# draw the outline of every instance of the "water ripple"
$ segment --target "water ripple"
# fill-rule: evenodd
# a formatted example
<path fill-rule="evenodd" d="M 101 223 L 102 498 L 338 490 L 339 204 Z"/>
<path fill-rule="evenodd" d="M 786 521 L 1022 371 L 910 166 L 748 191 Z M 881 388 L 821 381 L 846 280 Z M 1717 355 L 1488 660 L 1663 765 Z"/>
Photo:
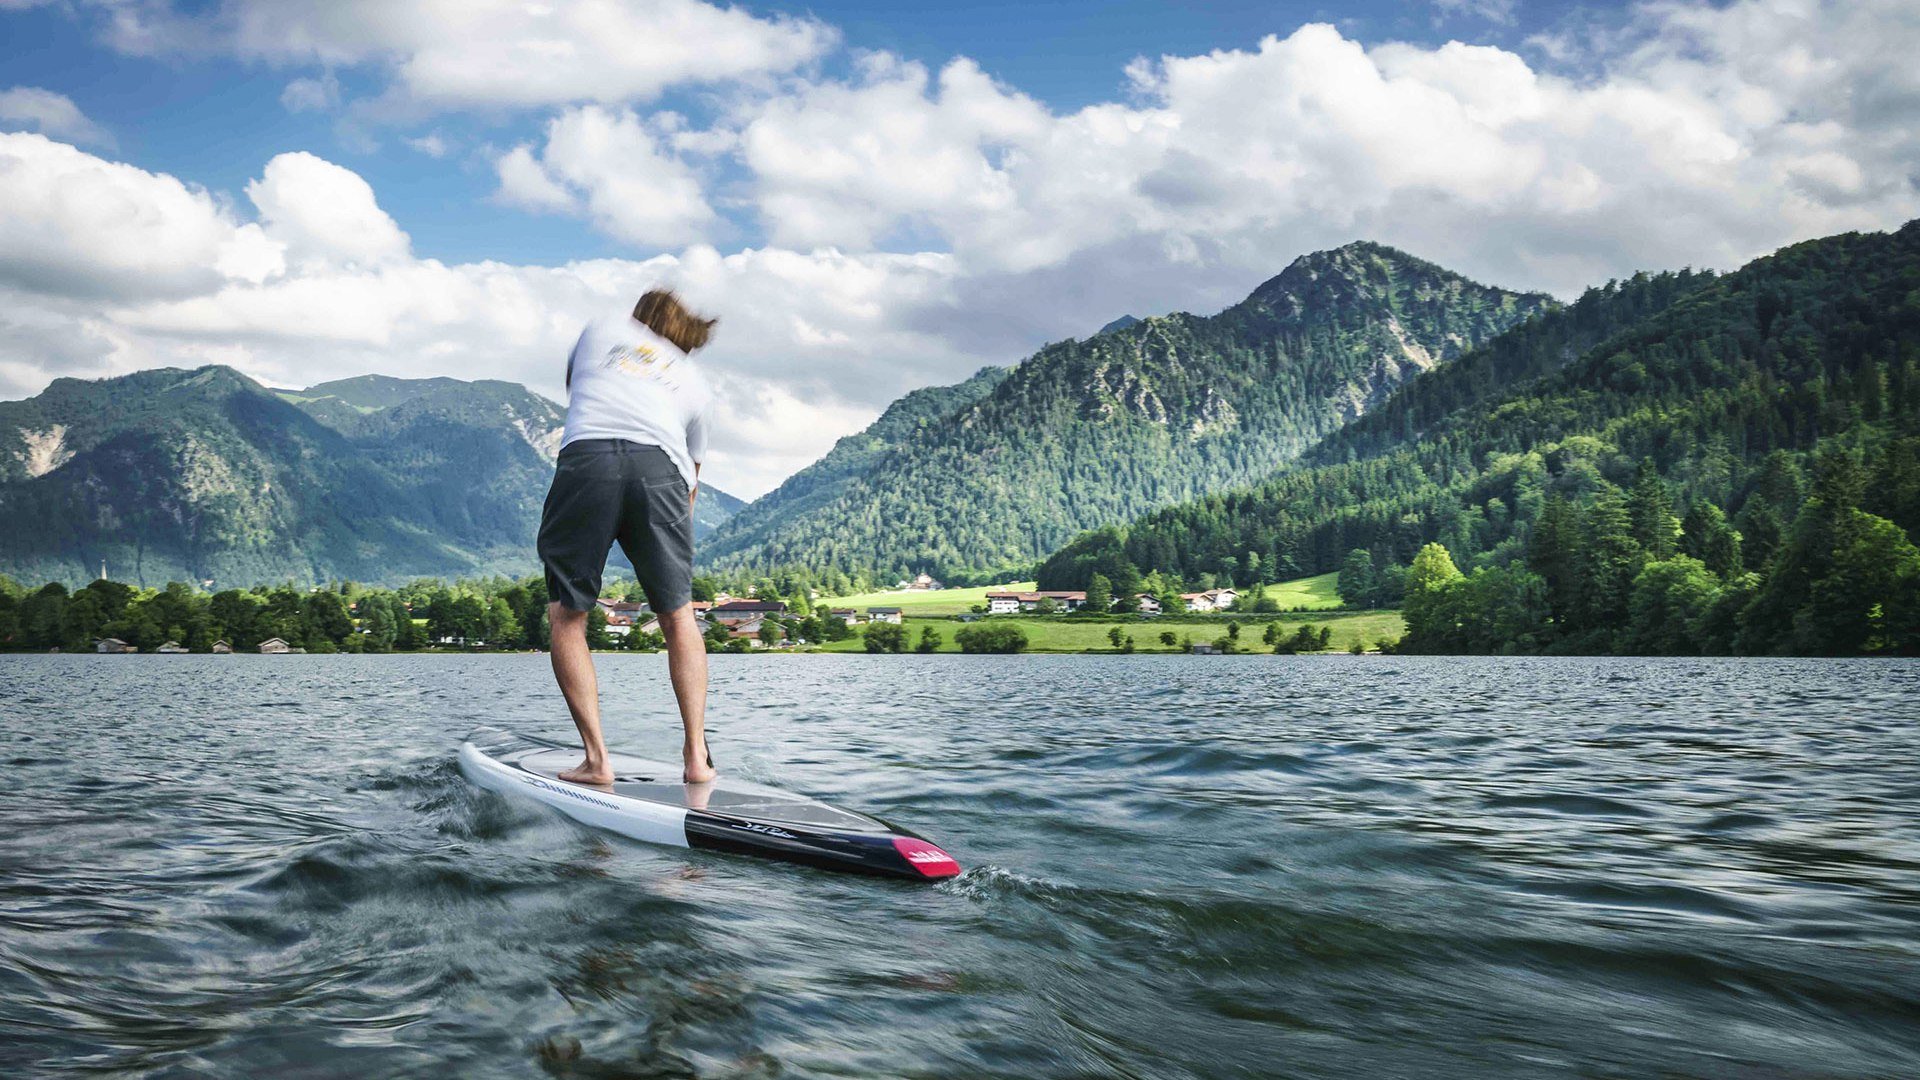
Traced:
<path fill-rule="evenodd" d="M 7 1075 L 696 1076 L 1243 1077 L 1266 1076 L 1903 1076 L 1920 1056 L 1920 663 L 1864 661 L 1089 657 L 719 657 L 712 720 L 723 769 L 871 811 L 938 837 L 970 869 L 933 889 L 628 842 L 463 784 L 449 757 L 457 736 L 480 721 L 560 734 L 567 729 L 541 657 L 8 657 L 0 657 L 0 928 L 0 1072 Z M 619 743 L 664 756 L 676 742 L 659 657 L 607 656 L 600 665 L 609 718 Z"/>

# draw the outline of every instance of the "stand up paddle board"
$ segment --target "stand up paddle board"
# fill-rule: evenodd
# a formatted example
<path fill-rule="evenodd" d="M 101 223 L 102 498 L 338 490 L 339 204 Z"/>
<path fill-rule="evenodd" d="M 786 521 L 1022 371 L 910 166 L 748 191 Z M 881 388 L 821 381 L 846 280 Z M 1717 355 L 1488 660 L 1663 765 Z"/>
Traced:
<path fill-rule="evenodd" d="M 609 755 L 616 779 L 604 788 L 561 781 L 557 774 L 580 763 L 582 747 L 486 727 L 470 734 L 459 749 L 459 767 L 469 780 L 484 788 L 526 796 L 554 807 L 576 820 L 649 843 L 773 857 L 828 868 L 924 880 L 951 877 L 961 872 L 956 861 L 932 842 L 870 816 L 841 809 L 812 799 L 723 775 L 710 784 L 688 785 L 681 782 L 681 767 L 614 752 Z"/>

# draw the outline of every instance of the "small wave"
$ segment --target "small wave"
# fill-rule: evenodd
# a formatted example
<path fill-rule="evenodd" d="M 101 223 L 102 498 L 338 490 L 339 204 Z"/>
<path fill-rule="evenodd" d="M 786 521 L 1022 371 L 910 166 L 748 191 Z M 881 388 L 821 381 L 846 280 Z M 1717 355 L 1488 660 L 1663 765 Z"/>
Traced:
<path fill-rule="evenodd" d="M 1309 758 L 1283 751 L 1251 751 L 1230 743 L 1208 742 L 1200 744 L 1144 744 L 1124 749 L 1104 750 L 1088 757 L 1105 767 L 1124 766 L 1136 767 L 1157 775 L 1182 776 L 1209 775 L 1249 771 L 1303 775 L 1319 772 L 1323 766 Z"/>
<path fill-rule="evenodd" d="M 433 756 L 386 768 L 372 774 L 361 783 L 349 789 L 359 791 L 386 791 L 435 790 L 442 789 L 459 780 L 458 766 L 452 758 L 445 756 Z"/>
<path fill-rule="evenodd" d="M 1580 816 L 1644 818 L 1654 816 L 1649 810 L 1617 800 L 1599 796 L 1561 793 L 1542 795 L 1495 795 L 1482 799 L 1483 805 L 1493 808 L 1536 810 Z"/>
<path fill-rule="evenodd" d="M 1590 881 L 1574 882 L 1538 882 L 1522 885 L 1521 891 L 1561 898 L 1592 906 L 1649 910 L 1689 916 L 1704 916 L 1752 922 L 1759 922 L 1762 916 L 1750 906 L 1730 896 L 1702 889 L 1677 885 Z"/>
<path fill-rule="evenodd" d="M 1078 891 L 1076 886 L 1069 883 L 1026 874 L 992 864 L 983 864 L 965 869 L 961 874 L 936 887 L 940 891 L 978 902 L 986 903 L 1014 899 L 1052 901 L 1067 897 Z"/>
<path fill-rule="evenodd" d="M 444 855 L 423 855 L 390 847 L 373 838 L 359 837 L 318 843 L 256 878 L 245 891 L 273 897 L 278 911 L 336 912 L 374 897 L 393 896 L 413 904 L 460 899 L 495 898 L 532 883 L 482 871 L 474 860 L 456 860 Z"/>
<path fill-rule="evenodd" d="M 1718 815 L 1698 825 L 1700 831 L 1719 834 L 1745 832 L 1750 830 L 1769 828 L 1776 824 L 1775 819 L 1766 815 L 1736 812 Z"/>

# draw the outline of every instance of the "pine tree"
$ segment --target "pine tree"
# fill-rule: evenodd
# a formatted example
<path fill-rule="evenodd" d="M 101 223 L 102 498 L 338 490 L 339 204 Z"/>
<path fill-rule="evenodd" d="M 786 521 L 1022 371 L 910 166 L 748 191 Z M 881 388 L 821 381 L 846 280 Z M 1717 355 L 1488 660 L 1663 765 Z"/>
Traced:
<path fill-rule="evenodd" d="M 1625 501 L 1610 491 L 1595 498 L 1585 513 L 1584 541 L 1578 555 L 1578 619 L 1576 629 L 1586 636 L 1591 646 L 1605 651 L 1626 620 L 1633 582 L 1647 558 L 1633 536 L 1633 524 Z"/>
<path fill-rule="evenodd" d="M 1741 615 L 1738 647 L 1745 652 L 1770 652 L 1800 649 L 1825 653 L 1839 632 L 1830 607 L 1818 615 L 1809 615 L 1815 582 L 1828 575 L 1835 552 L 1852 538 L 1842 532 L 1864 489 L 1866 479 L 1857 461 L 1845 451 L 1829 451 L 1818 460 L 1813 488 L 1766 570 L 1762 587 Z"/>
<path fill-rule="evenodd" d="M 1742 543 L 1742 563 L 1749 570 L 1762 571 L 1769 565 L 1777 551 L 1785 530 L 1781 516 L 1767 499 L 1756 496 L 1748 499 L 1738 516 L 1738 530 Z"/>
<path fill-rule="evenodd" d="M 1648 558 L 1656 561 L 1666 559 L 1674 553 L 1676 539 L 1681 531 L 1681 523 L 1672 512 L 1673 501 L 1670 490 L 1651 459 L 1643 458 L 1638 467 L 1634 486 L 1628 499 L 1632 536 Z"/>
<path fill-rule="evenodd" d="M 1574 508 L 1557 492 L 1547 496 L 1527 549 L 1528 567 L 1545 581 L 1548 606 L 1554 619 L 1563 626 L 1578 618 L 1580 590 L 1580 524 Z"/>
<path fill-rule="evenodd" d="M 1868 652 L 1920 652 L 1920 625 L 1915 624 L 1916 598 L 1920 596 L 1920 551 L 1895 523 L 1851 507 L 1836 517 L 1832 551 L 1824 573 L 1812 582 L 1806 607 L 1794 617 L 1794 635 L 1796 652 L 1841 655 Z"/>
<path fill-rule="evenodd" d="M 1713 503 L 1703 501 L 1694 503 L 1683 523 L 1682 548 L 1685 554 L 1700 561 L 1718 577 L 1725 579 L 1740 573 L 1743 567 L 1741 549 L 1742 535 L 1728 523 L 1725 513 Z"/>

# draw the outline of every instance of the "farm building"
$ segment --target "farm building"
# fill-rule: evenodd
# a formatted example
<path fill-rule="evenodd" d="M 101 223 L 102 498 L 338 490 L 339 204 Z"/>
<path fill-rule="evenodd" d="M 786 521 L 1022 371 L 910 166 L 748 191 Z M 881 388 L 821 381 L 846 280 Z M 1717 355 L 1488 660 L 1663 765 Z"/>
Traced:
<path fill-rule="evenodd" d="M 707 614 L 713 619 L 731 626 L 750 620 L 759 620 L 773 615 L 786 613 L 788 609 L 784 602 L 751 600 L 732 600 L 722 604 L 716 604 Z"/>
<path fill-rule="evenodd" d="M 1045 590 L 1046 591 L 992 592 L 986 594 L 989 614 L 1005 614 L 1037 611 L 1045 601 L 1051 600 L 1059 611 L 1079 611 L 1086 603 L 1085 591 Z"/>
<path fill-rule="evenodd" d="M 1189 612 L 1207 612 L 1225 610 L 1231 608 L 1238 598 L 1237 592 L 1229 587 L 1198 592 L 1180 594 Z"/>
<path fill-rule="evenodd" d="M 615 601 L 602 598 L 595 601 L 607 618 L 606 632 L 612 636 L 623 637 L 631 631 L 636 623 L 645 619 L 648 609 L 645 603 L 626 601 Z"/>

